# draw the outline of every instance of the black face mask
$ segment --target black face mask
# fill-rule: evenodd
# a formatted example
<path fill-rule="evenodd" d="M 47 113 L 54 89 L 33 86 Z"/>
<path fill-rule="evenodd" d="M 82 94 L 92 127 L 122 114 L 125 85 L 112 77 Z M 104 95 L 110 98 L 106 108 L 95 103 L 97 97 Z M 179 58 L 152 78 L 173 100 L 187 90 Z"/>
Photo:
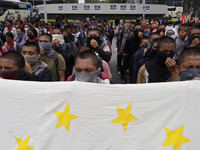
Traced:
<path fill-rule="evenodd" d="M 93 39 L 96 40 L 99 46 L 101 45 L 102 41 L 100 40 L 100 36 L 98 37 L 88 37 L 87 40 L 87 46 L 91 49 L 95 49 L 90 45 L 90 41 Z"/>
<path fill-rule="evenodd" d="M 28 33 L 28 37 L 32 40 L 34 39 L 34 36 L 30 33 Z"/>
<path fill-rule="evenodd" d="M 142 30 L 137 30 L 139 29 L 133 31 L 134 35 L 134 37 L 139 38 L 138 33 L 140 32 L 144 33 L 143 32 Z"/>
<path fill-rule="evenodd" d="M 173 58 L 174 54 L 175 53 L 168 54 L 161 52 L 157 50 L 156 53 L 156 57 L 158 64 L 162 67 L 166 67 L 165 62 L 168 57 Z"/>
<path fill-rule="evenodd" d="M 16 70 L 12 71 L 0 71 L 0 77 L 2 77 L 4 79 L 11 79 L 15 80 L 16 79 L 18 74 L 20 70 Z"/>
<path fill-rule="evenodd" d="M 192 42 L 195 38 L 198 38 L 200 41 L 200 34 L 197 36 L 188 35 L 188 40 L 190 46 Z"/>

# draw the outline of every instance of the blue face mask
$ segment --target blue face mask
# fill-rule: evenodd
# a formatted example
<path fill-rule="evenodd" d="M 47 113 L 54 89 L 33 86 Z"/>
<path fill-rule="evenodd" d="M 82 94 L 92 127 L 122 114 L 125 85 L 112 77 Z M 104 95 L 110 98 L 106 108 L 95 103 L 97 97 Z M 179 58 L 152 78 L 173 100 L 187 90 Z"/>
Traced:
<path fill-rule="evenodd" d="M 181 81 L 191 80 L 196 77 L 200 77 L 200 69 L 196 68 L 191 68 L 180 72 L 179 74 L 180 80 Z"/>
<path fill-rule="evenodd" d="M 165 36 L 170 37 L 174 34 L 168 34 Z"/>

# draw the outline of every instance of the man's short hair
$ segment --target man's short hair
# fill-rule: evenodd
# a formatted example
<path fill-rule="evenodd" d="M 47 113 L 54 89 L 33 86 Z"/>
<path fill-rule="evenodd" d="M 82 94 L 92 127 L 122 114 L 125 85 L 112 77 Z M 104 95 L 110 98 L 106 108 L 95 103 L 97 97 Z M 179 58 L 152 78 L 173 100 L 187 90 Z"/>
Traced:
<path fill-rule="evenodd" d="M 32 31 L 35 37 L 37 37 L 38 34 L 37 33 L 36 29 L 32 27 L 31 26 L 28 30 Z"/>
<path fill-rule="evenodd" d="M 191 31 L 194 30 L 200 30 L 198 27 L 191 27 L 189 30 L 189 34 L 191 34 Z"/>
<path fill-rule="evenodd" d="M 46 33 L 42 34 L 40 37 L 44 36 L 47 37 L 52 43 L 52 36 L 50 34 Z"/>
<path fill-rule="evenodd" d="M 0 58 L 0 59 L 4 59 L 13 60 L 14 61 L 14 65 L 18 67 L 18 69 L 22 69 L 25 68 L 25 60 L 23 56 L 19 53 L 15 51 L 11 51 L 4 53 Z"/>
<path fill-rule="evenodd" d="M 85 45 L 83 45 L 79 47 L 77 51 L 77 56 L 80 52 L 81 53 L 85 51 L 89 50 L 91 49 L 87 46 Z"/>
<path fill-rule="evenodd" d="M 53 28 L 53 30 L 57 30 L 55 29 L 60 30 L 61 33 L 63 33 L 63 30 L 61 28 L 55 27 L 57 28 Z"/>
<path fill-rule="evenodd" d="M 164 37 L 160 38 L 160 39 L 157 45 L 157 49 L 159 50 L 160 49 L 162 44 L 172 44 L 176 45 L 175 40 L 173 38 L 169 37 Z"/>
<path fill-rule="evenodd" d="M 200 56 L 200 49 L 195 47 L 191 47 L 191 48 L 184 49 L 180 54 L 178 57 L 178 60 L 177 63 L 179 67 L 181 63 L 184 62 L 185 58 L 191 56 Z"/>
<path fill-rule="evenodd" d="M 178 29 L 179 32 L 181 29 L 181 28 L 185 28 L 189 26 L 186 24 L 181 24 Z"/>
<path fill-rule="evenodd" d="M 153 32 L 149 34 L 149 38 L 150 40 L 153 35 L 158 35 L 158 36 L 160 35 L 156 32 Z"/>
<path fill-rule="evenodd" d="M 71 30 L 75 30 L 78 31 L 78 28 L 75 26 L 71 26 L 70 28 Z"/>
<path fill-rule="evenodd" d="M 4 35 L 10 37 L 13 39 L 14 39 L 14 36 L 12 32 L 8 32 Z"/>
<path fill-rule="evenodd" d="M 97 69 L 99 68 L 99 64 L 98 59 L 96 55 L 93 51 L 89 50 L 85 50 L 87 51 L 84 51 L 80 53 L 77 55 L 75 63 L 76 63 L 77 59 L 91 59 L 93 63 L 94 67 L 95 65 Z"/>
<path fill-rule="evenodd" d="M 147 40 L 150 39 L 146 36 L 145 36 L 140 40 L 140 44 L 142 44 L 143 40 Z"/>
<path fill-rule="evenodd" d="M 22 48 L 25 47 L 31 47 L 38 53 L 36 54 L 40 54 L 40 49 L 38 45 L 39 44 L 36 44 L 32 42 L 29 42 L 25 43 L 22 47 Z"/>
<path fill-rule="evenodd" d="M 87 30 L 87 35 L 90 33 L 88 32 L 95 31 L 100 35 L 100 31 L 96 28 L 90 28 Z"/>

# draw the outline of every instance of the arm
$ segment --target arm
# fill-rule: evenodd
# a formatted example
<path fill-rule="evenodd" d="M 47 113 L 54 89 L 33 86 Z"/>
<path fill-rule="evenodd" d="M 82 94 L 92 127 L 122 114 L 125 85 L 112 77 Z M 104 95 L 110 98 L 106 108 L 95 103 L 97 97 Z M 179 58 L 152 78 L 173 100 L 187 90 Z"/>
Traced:
<path fill-rule="evenodd" d="M 145 65 L 143 65 L 139 70 L 137 80 L 137 84 L 140 83 L 145 83 L 146 82 L 145 79 Z"/>
<path fill-rule="evenodd" d="M 58 70 L 58 74 L 60 81 L 65 81 L 65 74 L 66 66 L 64 58 L 63 59 L 62 55 L 58 54 L 58 64 L 57 68 Z"/>
<path fill-rule="evenodd" d="M 62 70 L 58 70 L 58 74 L 60 79 L 60 81 L 65 81 L 65 71 Z"/>

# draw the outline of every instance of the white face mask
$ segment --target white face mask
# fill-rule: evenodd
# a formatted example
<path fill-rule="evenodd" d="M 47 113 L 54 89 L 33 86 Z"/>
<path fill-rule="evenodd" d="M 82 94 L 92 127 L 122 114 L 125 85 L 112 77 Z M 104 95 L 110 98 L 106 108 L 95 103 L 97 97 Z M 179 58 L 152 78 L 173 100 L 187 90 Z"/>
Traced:
<path fill-rule="evenodd" d="M 75 34 L 71 34 L 76 38 L 80 35 L 80 32 L 79 32 Z"/>
<path fill-rule="evenodd" d="M 62 45 L 65 41 L 64 42 L 64 38 L 63 35 L 59 34 L 54 34 L 52 35 L 53 41 L 56 39 L 58 39 L 60 44 Z"/>

